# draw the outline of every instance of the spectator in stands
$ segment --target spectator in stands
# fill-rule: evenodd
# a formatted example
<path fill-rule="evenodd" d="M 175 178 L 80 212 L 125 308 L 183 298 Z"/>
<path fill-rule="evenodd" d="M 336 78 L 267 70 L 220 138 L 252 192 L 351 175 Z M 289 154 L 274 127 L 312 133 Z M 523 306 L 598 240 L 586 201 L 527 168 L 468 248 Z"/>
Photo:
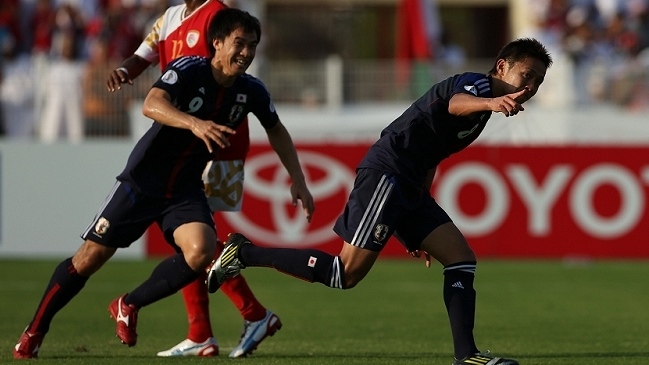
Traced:
<path fill-rule="evenodd" d="M 84 64 L 80 56 L 83 51 L 83 24 L 77 9 L 68 4 L 64 4 L 56 11 L 55 20 L 55 29 L 53 37 L 52 56 L 48 69 L 46 81 L 46 97 L 44 103 L 43 112 L 40 119 L 39 134 L 41 140 L 48 143 L 54 142 L 61 138 L 74 142 L 80 142 L 83 138 L 84 132 L 82 108 L 83 98 L 81 87 L 81 83 Z"/>
<path fill-rule="evenodd" d="M 33 110 L 34 82 L 31 58 L 26 54 L 20 54 L 18 45 L 9 33 L 4 36 L 0 36 L 0 47 L 3 59 L 1 72 L 4 76 L 0 84 L 0 101 L 2 114 L 3 127 L 6 137 L 16 139 L 31 139 L 34 131 L 34 117 Z"/>
<path fill-rule="evenodd" d="M 533 21 L 538 29 L 538 36 L 540 40 L 544 42 L 549 49 L 554 50 L 559 50 L 566 30 L 566 17 L 568 9 L 568 0 L 547 0 L 543 1 L 537 0 L 528 0 L 532 10 Z"/>
<path fill-rule="evenodd" d="M 107 71 L 116 68 L 117 64 L 115 60 L 110 60 L 107 56 L 107 44 L 103 38 L 94 38 L 88 44 L 89 57 L 84 67 L 82 80 L 83 100 L 83 109 L 85 124 L 85 136 L 128 136 L 129 128 L 127 108 L 129 103 L 128 93 L 121 93 L 113 96 L 109 96 L 102 81 Z"/>
<path fill-rule="evenodd" d="M 52 43 L 52 36 L 54 32 L 55 20 L 55 16 L 56 12 L 51 0 L 36 0 L 34 7 L 28 22 L 32 37 L 31 50 L 35 79 L 40 80 L 46 80 L 47 70 Z M 34 94 L 34 116 L 37 120 L 41 120 L 43 104 L 46 96 L 47 84 L 42 82 L 35 83 Z"/>
<path fill-rule="evenodd" d="M 107 57 L 111 60 L 118 62 L 132 55 L 139 45 L 144 29 L 136 27 L 139 22 L 136 21 L 138 10 L 134 1 L 112 0 L 107 0 L 107 4 L 104 12 L 99 14 L 88 23 L 88 36 L 91 38 L 101 38 L 107 43 Z"/>
<path fill-rule="evenodd" d="M 19 46 L 22 44 L 23 40 L 22 34 L 20 30 L 20 25 L 19 20 L 21 15 L 20 13 L 19 0 L 2 0 L 2 4 L 0 7 L 0 27 L 5 31 L 9 32 L 15 44 Z"/>

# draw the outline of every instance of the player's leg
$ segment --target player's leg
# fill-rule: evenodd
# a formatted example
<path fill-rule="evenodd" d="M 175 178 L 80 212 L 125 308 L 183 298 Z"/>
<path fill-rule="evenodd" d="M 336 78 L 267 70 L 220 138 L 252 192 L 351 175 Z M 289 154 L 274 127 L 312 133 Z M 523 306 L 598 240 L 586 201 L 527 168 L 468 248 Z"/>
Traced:
<path fill-rule="evenodd" d="M 179 248 L 180 252 L 173 255 L 160 262 L 154 269 L 149 277 L 139 286 L 130 292 L 114 300 L 109 307 L 112 315 L 117 321 L 117 335 L 123 343 L 132 346 L 137 342 L 137 335 L 135 330 L 137 321 L 137 311 L 141 308 L 173 294 L 199 277 L 214 255 L 216 242 L 213 220 L 203 196 L 194 198 L 188 197 L 174 201 L 164 201 L 165 207 L 157 210 L 166 212 L 158 220 L 167 241 L 172 242 Z M 120 321 L 119 317 L 128 316 L 129 321 Z"/>
<path fill-rule="evenodd" d="M 449 221 L 437 227 L 423 240 L 420 249 L 427 252 L 444 266 L 444 274 L 443 295 L 449 318 L 454 345 L 455 365 L 485 363 L 496 365 L 517 365 L 516 360 L 494 357 L 488 354 L 481 354 L 476 346 L 473 333 L 475 320 L 476 292 L 474 288 L 474 280 L 476 269 L 476 256 L 455 224 Z"/>
<path fill-rule="evenodd" d="M 254 246 L 247 238 L 240 234 L 231 234 L 222 254 L 208 270 L 208 291 L 215 292 L 225 279 L 237 275 L 241 268 L 248 266 L 273 267 L 277 270 L 309 282 L 318 282 L 333 288 L 345 289 L 354 287 L 369 271 L 394 228 L 392 223 L 397 215 L 396 210 L 391 211 L 394 202 L 391 198 L 395 180 L 379 171 L 368 169 L 361 169 L 358 174 L 346 208 L 335 224 L 334 230 L 346 243 L 337 257 L 318 250 L 310 249 L 271 248 Z"/>
<path fill-rule="evenodd" d="M 187 313 L 188 327 L 187 337 L 182 341 L 168 350 L 158 352 L 156 356 L 165 357 L 196 356 L 202 357 L 219 356 L 219 351 L 218 343 L 213 334 L 210 320 L 209 305 L 209 301 L 206 284 L 206 275 L 203 271 L 198 278 L 187 285 L 183 287 L 181 291 Z"/>
<path fill-rule="evenodd" d="M 248 123 L 247 118 L 237 129 L 237 133 L 230 138 L 231 143 L 236 149 L 228 149 L 219 154 L 219 160 L 210 161 L 205 168 L 202 178 L 205 186 L 205 192 L 211 210 L 215 212 L 227 211 L 232 212 L 240 211 L 242 203 L 244 176 L 244 157 L 249 145 Z M 278 317 L 263 306 L 257 299 L 248 285 L 243 275 L 238 275 L 225 281 L 221 287 L 223 292 L 239 311 L 244 320 L 244 328 L 239 344 L 230 352 L 230 357 L 242 357 L 253 350 L 252 345 L 257 346 L 261 340 L 258 339 L 274 334 L 282 326 Z M 190 336 L 194 332 L 202 335 L 211 328 L 209 322 L 190 321 Z M 197 292 L 184 289 L 183 293 L 188 311 L 200 311 L 204 307 L 192 304 L 192 298 L 187 297 Z M 223 248 L 222 243 L 218 242 L 221 248 L 217 250 L 219 255 Z M 206 297 L 206 290 L 199 293 Z"/>
<path fill-rule="evenodd" d="M 210 271 L 218 271 L 220 267 L 224 269 L 219 273 L 223 278 L 228 278 L 239 273 L 240 269 L 247 267 L 272 267 L 278 271 L 308 282 L 317 282 L 333 288 L 346 289 L 352 288 L 365 277 L 378 257 L 379 252 L 374 252 L 345 243 L 339 255 L 335 256 L 319 250 L 311 249 L 273 248 L 256 246 L 243 235 L 236 233 L 231 235 L 224 251 L 212 266 Z M 208 288 L 210 284 L 210 280 L 216 282 L 216 277 L 208 275 Z M 213 292 L 217 290 L 209 290 Z"/>
<path fill-rule="evenodd" d="M 121 183 L 117 182 L 104 202 L 101 209 L 81 236 L 85 240 L 73 257 L 64 260 L 55 268 L 48 285 L 32 319 L 26 328 L 14 350 L 14 358 L 37 358 L 41 343 L 45 335 L 49 330 L 52 319 L 84 286 L 89 277 L 97 271 L 115 252 L 117 247 L 123 247 L 127 246 L 138 237 L 138 230 L 125 230 L 121 228 L 119 219 L 128 208 L 124 208 L 123 200 L 130 201 L 128 194 Z"/>
<path fill-rule="evenodd" d="M 234 358 L 244 357 L 253 352 L 264 339 L 275 334 L 282 327 L 282 323 L 278 316 L 271 311 L 265 308 L 258 300 L 252 291 L 243 275 L 237 275 L 226 280 L 221 286 L 221 290 L 235 306 L 239 311 L 243 318 L 243 329 L 238 344 L 230 352 L 229 357 Z M 219 241 L 219 246 L 217 256 L 223 251 L 223 243 Z M 203 295 L 208 296 L 207 291 L 206 280 L 203 281 L 204 288 Z M 207 275 L 203 277 L 206 279 Z"/>
<path fill-rule="evenodd" d="M 219 352 L 218 342 L 214 336 L 211 325 L 209 307 L 209 299 L 207 291 L 206 278 L 206 274 L 203 270 L 198 278 L 182 288 L 181 292 L 187 313 L 188 327 L 187 337 L 182 341 L 168 350 L 158 352 L 156 356 L 165 357 L 170 357 L 193 356 L 205 357 L 218 356 Z M 223 245 L 220 241 L 217 241 L 217 255 L 221 252 Z"/>
<path fill-rule="evenodd" d="M 133 305 L 137 308 L 141 308 L 176 292 L 199 277 L 201 273 L 209 263 L 214 254 L 216 241 L 213 228 L 209 225 L 202 222 L 195 221 L 183 224 L 174 230 L 173 237 L 181 252 L 173 255 L 162 261 L 155 267 L 149 278 L 125 297 L 124 301 L 129 305 Z"/>
<path fill-rule="evenodd" d="M 212 331 L 209 309 L 209 302 L 206 283 L 207 275 L 203 271 L 198 279 L 185 286 L 181 291 L 187 312 L 188 322 L 188 333 L 186 339 L 169 349 L 156 353 L 161 357 L 196 356 L 206 357 L 219 355 L 218 343 Z M 221 289 L 240 312 L 244 320 L 244 326 L 240 340 L 237 346 L 231 351 L 229 356 L 235 358 L 245 356 L 251 353 L 267 336 L 271 336 L 281 328 L 282 324 L 278 316 L 263 306 L 257 299 L 248 285 L 242 274 L 229 279 L 222 285 Z M 217 257 L 224 247 L 222 241 L 217 241 Z"/>
<path fill-rule="evenodd" d="M 136 331 L 138 310 L 143 307 L 171 295 L 198 278 L 213 255 L 215 242 L 213 229 L 207 224 L 200 222 L 191 222 L 179 226 L 174 232 L 173 236 L 182 252 L 173 255 L 160 262 L 153 270 L 149 278 L 132 291 L 113 300 L 109 307 L 112 316 L 117 322 L 116 332 L 121 341 L 128 346 L 134 346 L 138 340 Z M 119 318 L 129 318 L 124 322 Z"/>
<path fill-rule="evenodd" d="M 443 286 L 444 300 L 450 321 L 455 350 L 455 357 L 459 359 L 478 352 L 473 336 L 476 294 L 473 285 L 476 267 L 476 258 L 463 236 L 452 222 L 448 222 L 436 228 L 425 238 L 421 245 L 421 250 L 426 251 L 444 266 L 444 282 Z"/>
<path fill-rule="evenodd" d="M 85 241 L 75 255 L 60 262 L 54 270 L 40 302 L 31 321 L 24 331 L 13 352 L 15 358 L 36 358 L 45 334 L 49 331 L 51 322 L 55 315 L 74 297 L 81 291 L 90 276 L 100 268 L 115 252 L 116 248 L 107 247 L 91 241 Z"/>
<path fill-rule="evenodd" d="M 272 267 L 281 272 L 309 282 L 318 282 L 333 288 L 347 289 L 353 287 L 366 276 L 378 256 L 378 252 L 373 252 L 346 244 L 338 257 L 317 250 L 257 247 L 241 234 L 232 234 L 223 253 L 215 262 L 219 263 L 224 256 L 236 257 L 236 260 L 230 260 L 221 265 L 228 274 L 233 274 L 232 267 L 238 272 L 241 267 L 249 266 Z M 256 322 L 247 322 L 240 342 L 230 355 L 230 357 L 238 357 L 246 355 L 254 350 L 259 343 L 268 336 L 272 336 L 275 331 L 269 331 L 268 328 L 281 327 L 281 322 L 272 312 L 268 311 L 263 320 Z M 348 271 L 350 279 L 345 281 Z M 345 263 L 345 258 L 349 264 Z"/>
<path fill-rule="evenodd" d="M 230 149 L 219 155 L 219 159 L 209 162 L 203 172 L 202 178 L 205 188 L 205 192 L 210 208 L 216 215 L 220 212 L 239 212 L 242 205 L 244 177 L 244 158 L 249 145 L 249 137 L 248 122 L 247 117 L 237 129 L 237 133 L 230 137 L 230 141 L 233 146 L 238 146 L 234 151 Z M 258 301 L 242 275 L 238 275 L 224 282 L 221 289 L 239 311 L 246 322 L 257 322 L 265 318 L 267 314 L 266 308 Z M 217 250 L 217 256 L 223 251 L 223 244 L 219 240 Z"/>
<path fill-rule="evenodd" d="M 188 317 L 188 331 L 187 338 L 172 348 L 158 353 L 157 355 L 162 357 L 183 356 L 217 356 L 219 352 L 218 343 L 214 337 L 210 321 L 209 302 L 206 284 L 206 275 L 203 271 L 200 277 L 183 288 L 182 293 Z M 252 352 L 265 337 L 271 336 L 282 327 L 281 321 L 275 314 L 265 308 L 256 298 L 242 274 L 227 280 L 222 286 L 222 290 L 239 311 L 244 319 L 244 327 L 241 338 L 237 346 L 230 352 L 230 357 L 242 357 Z M 221 253 L 224 243 L 217 241 L 217 255 Z"/>

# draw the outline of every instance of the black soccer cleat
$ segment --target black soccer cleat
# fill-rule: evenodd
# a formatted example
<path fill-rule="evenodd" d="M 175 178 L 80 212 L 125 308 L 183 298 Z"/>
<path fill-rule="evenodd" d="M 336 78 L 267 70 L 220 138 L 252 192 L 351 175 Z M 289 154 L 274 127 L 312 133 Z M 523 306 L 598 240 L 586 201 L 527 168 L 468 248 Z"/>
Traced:
<path fill-rule="evenodd" d="M 519 365 L 518 361 L 511 359 L 504 358 L 491 356 L 488 351 L 487 353 L 478 353 L 464 358 L 459 360 L 454 360 L 453 365 Z"/>
<path fill-rule="evenodd" d="M 206 281 L 209 293 L 215 293 L 226 280 L 239 274 L 241 269 L 245 268 L 238 256 L 240 247 L 245 244 L 250 244 L 251 242 L 244 236 L 238 233 L 231 233 L 221 254 L 207 269 L 207 281 Z"/>

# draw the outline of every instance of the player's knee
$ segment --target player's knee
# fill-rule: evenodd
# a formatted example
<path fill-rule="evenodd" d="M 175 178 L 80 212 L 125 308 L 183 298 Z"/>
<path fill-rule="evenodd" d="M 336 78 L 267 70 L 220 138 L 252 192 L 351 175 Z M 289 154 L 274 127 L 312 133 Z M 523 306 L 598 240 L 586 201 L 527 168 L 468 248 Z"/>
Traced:
<path fill-rule="evenodd" d="M 204 243 L 202 244 L 192 245 L 185 250 L 183 250 L 183 254 L 186 262 L 194 271 L 198 271 L 202 270 L 208 266 L 214 258 L 215 254 L 215 244 Z"/>

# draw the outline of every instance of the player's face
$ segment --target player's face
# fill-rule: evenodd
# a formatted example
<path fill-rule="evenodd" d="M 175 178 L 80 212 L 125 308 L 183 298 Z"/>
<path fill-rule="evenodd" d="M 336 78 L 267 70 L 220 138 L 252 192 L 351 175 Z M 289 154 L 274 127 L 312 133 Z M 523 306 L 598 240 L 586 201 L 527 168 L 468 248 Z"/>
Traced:
<path fill-rule="evenodd" d="M 516 62 L 511 65 L 506 61 L 501 59 L 498 63 L 498 76 L 506 85 L 505 95 L 525 89 L 529 91 L 522 96 L 523 100 L 516 100 L 522 104 L 536 94 L 545 77 L 547 69 L 543 62 L 534 58 L 526 58 L 526 59 Z"/>
<path fill-rule="evenodd" d="M 216 52 L 215 56 L 217 59 L 223 73 L 228 76 L 236 76 L 244 74 L 254 59 L 258 42 L 257 36 L 255 32 L 247 33 L 242 28 L 238 28 L 222 41 L 214 40 L 214 45 Z"/>

